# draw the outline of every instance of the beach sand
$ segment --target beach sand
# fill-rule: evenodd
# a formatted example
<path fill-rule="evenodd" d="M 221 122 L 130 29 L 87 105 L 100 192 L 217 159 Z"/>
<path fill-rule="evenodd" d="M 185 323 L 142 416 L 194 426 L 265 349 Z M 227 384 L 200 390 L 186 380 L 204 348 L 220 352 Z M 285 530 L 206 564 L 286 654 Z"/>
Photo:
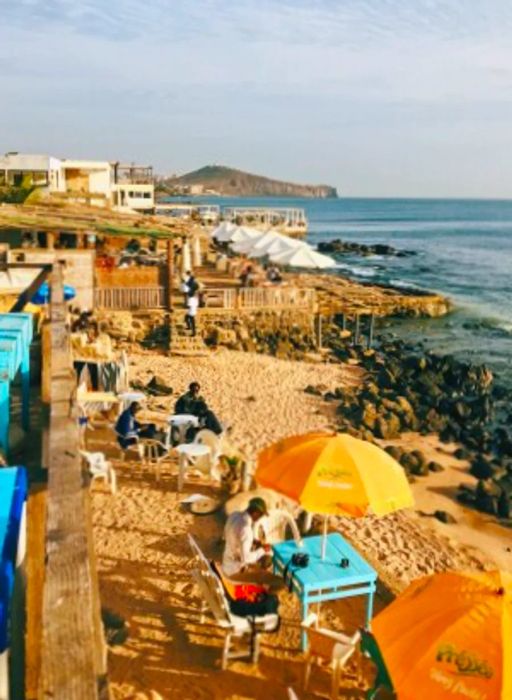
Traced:
<path fill-rule="evenodd" d="M 328 695 L 329 676 L 315 671 L 310 694 L 301 690 L 303 658 L 299 651 L 299 606 L 295 597 L 284 592 L 281 597 L 283 624 L 278 634 L 264 637 L 261 660 L 257 668 L 243 662 L 231 663 L 227 671 L 219 672 L 221 638 L 212 624 L 199 625 L 199 598 L 188 573 L 189 552 L 185 533 L 192 532 L 208 557 L 220 556 L 223 512 L 210 516 L 194 517 L 180 506 L 175 477 L 167 470 L 159 483 L 136 463 L 116 463 L 120 490 L 114 498 L 100 486 L 94 488 L 93 503 L 94 528 L 103 605 L 128 620 L 130 634 L 126 643 L 111 650 L 109 668 L 113 698 L 127 700 L 247 698 L 268 700 L 286 698 L 286 687 L 292 685 L 302 699 Z M 333 405 L 303 392 L 307 385 L 322 385 L 326 390 L 357 385 L 361 378 L 359 369 L 335 364 L 312 364 L 280 360 L 258 355 L 221 351 L 204 358 L 182 359 L 143 353 L 131 355 L 131 378 L 145 382 L 156 373 L 175 389 L 173 397 L 150 399 L 149 406 L 154 415 L 171 411 L 176 399 L 194 379 L 201 383 L 202 393 L 216 413 L 231 428 L 229 440 L 251 460 L 263 446 L 287 435 L 334 427 Z M 457 537 L 459 525 L 445 526 L 415 512 L 357 520 L 331 518 L 330 527 L 344 533 L 376 568 L 386 588 L 376 601 L 377 612 L 389 598 L 389 591 L 398 592 L 412 579 L 435 570 L 491 567 L 489 558 Z M 364 599 L 358 598 L 326 604 L 322 609 L 325 625 L 353 632 L 364 620 Z M 452 473 L 447 470 L 415 486 L 420 511 L 434 509 L 427 492 L 434 477 L 448 479 Z M 184 493 L 200 492 L 215 495 L 213 488 L 189 483 Z M 345 697 L 363 697 L 359 692 L 347 690 Z M 449 455 L 437 454 L 438 461 L 453 460 Z M 346 688 L 354 688 L 354 679 L 346 678 Z"/>

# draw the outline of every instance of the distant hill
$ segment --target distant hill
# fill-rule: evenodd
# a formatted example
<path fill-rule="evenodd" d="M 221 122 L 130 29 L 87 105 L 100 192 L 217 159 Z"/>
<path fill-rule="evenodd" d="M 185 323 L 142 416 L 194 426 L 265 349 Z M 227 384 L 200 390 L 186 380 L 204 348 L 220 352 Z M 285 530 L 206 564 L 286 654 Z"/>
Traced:
<path fill-rule="evenodd" d="M 280 181 L 252 174 L 228 167 L 215 165 L 209 165 L 194 171 L 178 177 L 162 178 L 157 182 L 157 191 L 161 194 L 198 194 L 209 193 L 228 196 L 255 196 L 322 198 L 337 198 L 336 188 L 326 185 L 303 185 Z"/>

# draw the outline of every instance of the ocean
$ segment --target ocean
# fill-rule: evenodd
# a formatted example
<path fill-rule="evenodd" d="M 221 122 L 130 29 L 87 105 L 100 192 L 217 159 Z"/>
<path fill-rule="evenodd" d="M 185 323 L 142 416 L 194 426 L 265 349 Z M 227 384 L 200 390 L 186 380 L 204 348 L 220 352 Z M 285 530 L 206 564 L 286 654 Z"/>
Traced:
<path fill-rule="evenodd" d="M 393 321 L 390 328 L 407 339 L 424 342 L 425 347 L 441 353 L 451 353 L 462 359 L 489 365 L 503 381 L 512 387 L 512 201 L 470 200 L 386 199 L 341 198 L 336 200 L 206 198 L 202 201 L 229 206 L 284 206 L 305 208 L 309 222 L 308 242 L 313 244 L 338 238 L 359 243 L 387 243 L 400 250 L 413 252 L 412 256 L 402 257 L 350 255 L 339 258 L 338 273 L 363 282 L 391 284 L 401 288 L 432 290 L 448 296 L 455 305 L 454 312 L 441 319 Z"/>

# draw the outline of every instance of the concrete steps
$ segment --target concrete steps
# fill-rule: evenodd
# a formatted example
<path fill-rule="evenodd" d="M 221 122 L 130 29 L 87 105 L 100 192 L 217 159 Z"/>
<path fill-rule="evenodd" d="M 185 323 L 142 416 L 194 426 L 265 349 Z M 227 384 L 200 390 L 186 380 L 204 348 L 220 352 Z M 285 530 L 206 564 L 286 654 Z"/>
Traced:
<path fill-rule="evenodd" d="M 198 334 L 194 337 L 181 333 L 174 327 L 170 345 L 170 355 L 179 356 L 200 357 L 208 355 L 209 351 L 202 338 Z"/>

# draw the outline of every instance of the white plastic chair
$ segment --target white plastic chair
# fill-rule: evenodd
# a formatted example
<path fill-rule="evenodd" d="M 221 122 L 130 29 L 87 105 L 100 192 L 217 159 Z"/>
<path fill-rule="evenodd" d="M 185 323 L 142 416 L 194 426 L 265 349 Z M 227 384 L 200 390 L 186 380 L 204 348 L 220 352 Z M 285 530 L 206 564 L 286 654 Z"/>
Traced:
<path fill-rule="evenodd" d="M 319 627 L 318 622 L 318 616 L 312 612 L 301 625 L 306 634 L 308 643 L 305 662 L 304 681 L 304 690 L 308 687 L 313 662 L 327 663 L 332 670 L 331 700 L 337 700 L 339 693 L 341 677 L 341 672 L 357 648 L 360 640 L 360 632 L 358 631 L 351 637 L 343 633 Z"/>
<path fill-rule="evenodd" d="M 230 611 L 229 603 L 220 580 L 193 537 L 189 533 L 188 540 L 192 552 L 193 564 L 192 575 L 202 595 L 201 615 L 200 622 L 204 624 L 204 614 L 209 609 L 214 618 L 217 625 L 224 634 L 224 642 L 222 655 L 221 668 L 225 670 L 230 659 L 250 658 L 253 664 L 258 662 L 260 649 L 259 638 L 260 634 L 275 632 L 279 625 L 279 618 L 278 614 L 269 613 L 252 619 L 235 615 Z M 250 639 L 256 631 L 251 651 Z M 240 648 L 240 644 L 246 641 L 246 648 Z"/>
<path fill-rule="evenodd" d="M 268 544 L 275 544 L 288 540 L 290 534 L 297 544 L 302 544 L 302 539 L 296 522 L 292 515 L 286 510 L 277 508 L 269 510 L 268 516 L 265 516 L 258 521 L 255 526 L 255 533 L 256 539 L 264 540 Z M 263 536 L 259 535 L 263 531 Z"/>
<path fill-rule="evenodd" d="M 143 454 L 141 445 L 139 443 L 139 438 L 136 436 L 134 436 L 130 439 L 134 439 L 136 442 L 132 445 L 125 448 L 121 447 L 120 438 L 124 438 L 125 436 L 118 432 L 114 426 L 114 432 L 116 436 L 117 445 L 121 453 L 122 460 L 126 461 L 128 451 L 135 451 L 140 459 L 142 459 Z"/>
<path fill-rule="evenodd" d="M 156 481 L 159 481 L 161 472 L 161 466 L 164 461 L 170 457 L 170 448 L 157 439 L 144 438 L 139 441 L 138 445 L 141 455 L 142 465 L 154 468 Z"/>
<path fill-rule="evenodd" d="M 102 479 L 110 488 L 112 494 L 115 494 L 117 490 L 117 480 L 115 472 L 112 466 L 111 462 L 107 461 L 104 454 L 101 452 L 90 452 L 82 450 L 80 453 L 87 462 L 91 479 L 91 483 L 97 479 Z"/>
<path fill-rule="evenodd" d="M 209 470 L 211 477 L 216 479 L 220 479 L 220 473 L 218 468 L 222 444 L 221 438 L 212 431 L 208 429 L 201 429 L 196 435 L 193 441 L 196 444 L 204 444 L 210 448 L 210 453 L 204 457 L 197 458 L 194 462 L 194 465 L 202 471 Z"/>

